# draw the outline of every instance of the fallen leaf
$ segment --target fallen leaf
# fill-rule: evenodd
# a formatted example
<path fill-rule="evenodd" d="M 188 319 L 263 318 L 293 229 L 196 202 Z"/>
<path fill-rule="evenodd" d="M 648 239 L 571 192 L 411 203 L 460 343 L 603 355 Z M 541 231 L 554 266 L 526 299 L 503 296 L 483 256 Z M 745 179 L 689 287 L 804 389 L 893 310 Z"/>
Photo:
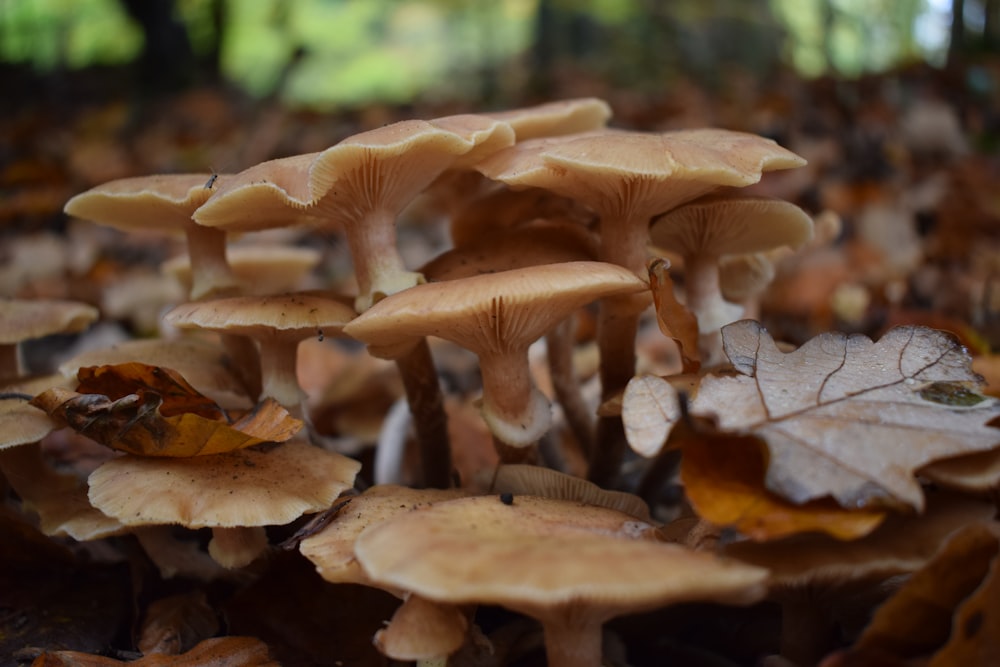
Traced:
<path fill-rule="evenodd" d="M 101 394 L 115 401 L 133 393 L 142 396 L 147 391 L 160 396 L 159 413 L 165 417 L 186 413 L 193 413 L 212 420 L 225 420 L 225 413 L 215 402 L 198 392 L 177 372 L 172 369 L 135 362 L 110 365 L 82 367 L 76 372 L 79 383 L 76 391 L 83 394 Z"/>
<path fill-rule="evenodd" d="M 38 395 L 30 403 L 43 409 L 62 426 L 66 426 L 110 448 L 144 456 L 185 457 L 223 453 L 267 442 L 285 442 L 301 429 L 303 422 L 292 417 L 275 401 L 268 399 L 257 405 L 254 410 L 232 425 L 188 412 L 165 418 L 159 411 L 162 400 L 156 393 L 130 394 L 114 401 L 101 394 L 82 394 L 54 387 Z"/>
<path fill-rule="evenodd" d="M 699 333 L 697 319 L 691 311 L 677 300 L 672 281 L 668 272 L 669 263 L 662 259 L 655 259 L 648 264 L 649 280 L 659 328 L 662 333 L 677 343 L 683 362 L 683 373 L 695 373 L 700 367 L 698 348 Z"/>
<path fill-rule="evenodd" d="M 757 436 L 767 443 L 770 459 L 765 483 L 770 490 L 798 504 L 830 495 L 847 508 L 888 505 L 923 509 L 923 493 L 913 472 L 933 461 L 995 448 L 1000 442 L 1000 432 L 988 423 L 1000 415 L 1000 402 L 979 393 L 981 379 L 971 370 L 969 354 L 946 333 L 921 327 L 902 327 L 891 330 L 876 343 L 861 335 L 822 334 L 790 353 L 781 352 L 759 322 L 741 321 L 723 328 L 724 349 L 738 375 L 705 377 L 692 404 L 692 414 L 716 418 L 720 431 Z"/>
<path fill-rule="evenodd" d="M 1000 655 L 976 653 L 997 637 L 1000 610 L 994 601 L 1000 599 L 989 587 L 996 585 L 997 556 L 1000 546 L 995 525 L 980 523 L 968 526 L 954 534 L 935 557 L 910 577 L 896 593 L 880 606 L 852 650 L 870 654 L 878 653 L 899 658 L 914 658 L 925 657 L 938 652 L 931 664 L 951 665 L 996 664 Z M 947 652 L 959 650 L 959 645 L 965 645 L 964 653 L 945 658 Z"/>
<path fill-rule="evenodd" d="M 190 593 L 170 596 L 152 602 L 146 610 L 136 647 L 145 655 L 156 653 L 171 655 L 177 655 L 189 650 L 203 640 L 211 637 L 219 631 L 219 624 L 216 612 L 209 604 L 204 591 L 195 591 Z"/>
<path fill-rule="evenodd" d="M 37 657 L 32 663 L 32 667 L 118 667 L 124 665 L 135 667 L 279 667 L 279 663 L 270 658 L 267 645 L 257 639 L 250 637 L 223 637 L 204 640 L 189 651 L 180 656 L 174 655 L 152 654 L 133 661 L 127 662 L 74 651 L 62 651 L 46 652 Z"/>
<path fill-rule="evenodd" d="M 795 505 L 767 490 L 764 485 L 767 458 L 766 445 L 755 438 L 720 435 L 697 434 L 692 432 L 676 443 L 682 450 L 680 474 L 687 498 L 698 515 L 715 525 L 734 528 L 757 542 L 805 532 L 823 532 L 842 540 L 856 539 L 867 535 L 880 525 L 886 515 L 882 512 L 867 510 L 847 510 L 828 498 Z"/>
<path fill-rule="evenodd" d="M 627 441 L 632 449 L 644 457 L 653 457 L 660 451 L 669 436 L 673 426 L 681 416 L 677 392 L 666 379 L 649 375 L 641 375 L 632 378 L 627 384 L 621 403 L 621 414 Z"/>

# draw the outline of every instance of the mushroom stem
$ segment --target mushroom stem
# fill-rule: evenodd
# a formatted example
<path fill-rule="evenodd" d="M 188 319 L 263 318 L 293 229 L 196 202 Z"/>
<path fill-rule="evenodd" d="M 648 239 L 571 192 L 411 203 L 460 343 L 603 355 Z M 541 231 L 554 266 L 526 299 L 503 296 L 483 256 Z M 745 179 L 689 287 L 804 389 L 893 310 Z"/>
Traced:
<path fill-rule="evenodd" d="M 607 401 L 623 390 L 634 374 L 636 365 L 635 342 L 640 314 L 650 302 L 650 294 L 608 298 L 601 301 L 598 325 L 598 344 L 600 356 L 601 401 Z M 600 223 L 601 240 L 600 259 L 629 269 L 638 275 L 645 277 L 646 248 L 648 232 L 648 219 L 626 216 L 617 217 L 602 215 Z M 590 462 L 588 478 L 601 485 L 608 485 L 616 476 L 627 446 L 621 417 L 603 417 L 598 420 L 596 442 Z"/>
<path fill-rule="evenodd" d="M 20 354 L 17 342 L 9 344 L 0 344 L 0 381 L 4 381 L 17 379 L 22 373 L 22 367 Z"/>
<path fill-rule="evenodd" d="M 602 622 L 581 622 L 578 618 L 574 622 L 567 619 L 548 619 L 542 621 L 548 667 L 602 667 Z"/>
<path fill-rule="evenodd" d="M 685 293 L 686 305 L 697 318 L 699 330 L 699 353 L 704 368 L 721 364 L 726 359 L 723 352 L 720 332 L 722 327 L 740 317 L 742 310 L 739 306 L 727 302 L 723 299 L 720 286 L 719 265 L 719 257 L 711 255 L 693 255 L 684 258 L 685 264 Z"/>
<path fill-rule="evenodd" d="M 187 245 L 191 268 L 192 284 L 190 295 L 191 300 L 198 300 L 208 297 L 218 297 L 232 295 L 238 291 L 238 283 L 227 260 L 226 253 L 226 232 L 213 228 L 192 223 L 186 230 Z"/>
<path fill-rule="evenodd" d="M 405 390 L 417 437 L 423 485 L 433 488 L 448 488 L 451 484 L 451 462 L 450 443 L 441 387 L 426 338 L 421 338 L 408 352 L 395 359 Z"/>
<path fill-rule="evenodd" d="M 506 444 L 516 447 L 525 447 L 536 442 L 550 426 L 551 412 L 549 401 L 535 386 L 531 376 L 527 351 L 523 349 L 480 356 L 483 391 L 482 414 L 493 434 Z"/>
<path fill-rule="evenodd" d="M 804 597 L 800 600 L 782 600 L 781 656 L 797 665 L 808 665 L 817 664 L 835 644 L 835 625 L 831 619 L 827 608 L 815 600 Z"/>
<path fill-rule="evenodd" d="M 576 375 L 573 363 L 574 337 L 576 320 L 570 315 L 547 334 L 546 339 L 547 357 L 554 393 L 563 411 L 569 428 L 587 459 L 591 458 L 594 448 L 594 421 L 593 412 L 583 397 L 579 379 Z"/>
<path fill-rule="evenodd" d="M 287 409 L 294 416 L 300 419 L 302 414 L 301 403 L 305 395 L 298 382 L 296 370 L 298 339 L 286 340 L 279 338 L 260 340 L 260 358 L 262 378 L 262 386 L 261 399 L 270 397 Z"/>
<path fill-rule="evenodd" d="M 344 227 L 359 289 L 359 295 L 355 302 L 355 308 L 360 314 L 384 297 L 425 282 L 421 274 L 406 270 L 396 246 L 396 212 L 381 208 L 376 208 L 352 220 L 344 220 Z"/>
<path fill-rule="evenodd" d="M 250 564 L 266 550 L 268 542 L 265 529 L 261 526 L 252 527 L 212 527 L 212 538 L 208 546 L 209 553 L 214 560 L 224 567 L 230 569 L 240 568 Z"/>
<path fill-rule="evenodd" d="M 260 356 L 257 345 L 254 340 L 246 336 L 235 334 L 220 334 L 220 341 L 227 354 L 232 361 L 234 373 L 251 399 L 255 401 L 259 399 L 262 389 L 262 376 Z"/>

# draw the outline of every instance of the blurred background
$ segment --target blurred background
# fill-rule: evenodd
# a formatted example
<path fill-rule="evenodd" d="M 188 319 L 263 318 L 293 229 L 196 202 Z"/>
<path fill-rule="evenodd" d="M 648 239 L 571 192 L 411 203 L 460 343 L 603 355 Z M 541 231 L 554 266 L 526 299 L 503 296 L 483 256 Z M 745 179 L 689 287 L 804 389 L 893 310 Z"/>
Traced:
<path fill-rule="evenodd" d="M 793 201 L 815 216 L 829 211 L 842 222 L 842 232 L 824 261 L 811 256 L 787 281 L 793 292 L 772 288 L 770 327 L 788 321 L 784 335 L 793 341 L 827 328 L 876 332 L 914 309 L 973 323 L 990 344 L 1000 346 L 1000 164 L 1000 0 L 170 0 L 0 0 L 0 268 L 12 265 L 17 246 L 37 259 L 50 239 L 25 233 L 65 233 L 70 223 L 61 209 L 71 195 L 115 178 L 161 172 L 235 172 L 271 158 L 322 150 L 351 134 L 400 119 L 509 108 L 557 99 L 593 95 L 611 102 L 614 126 L 644 130 L 715 126 L 764 134 L 809 159 L 809 167 L 767 177 L 758 190 Z M 1 276 L 6 294 L 43 294 L 44 283 Z M 38 273 L 38 259 L 17 271 Z M 86 282 L 99 280 L 87 264 Z"/>

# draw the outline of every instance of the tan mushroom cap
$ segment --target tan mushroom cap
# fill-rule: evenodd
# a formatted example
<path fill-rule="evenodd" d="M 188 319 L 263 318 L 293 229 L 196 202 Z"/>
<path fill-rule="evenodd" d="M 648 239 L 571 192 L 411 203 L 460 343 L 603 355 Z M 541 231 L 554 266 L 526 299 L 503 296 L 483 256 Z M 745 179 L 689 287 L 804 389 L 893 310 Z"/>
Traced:
<path fill-rule="evenodd" d="M 499 185 L 495 190 L 478 197 L 451 216 L 450 233 L 453 245 L 457 248 L 483 241 L 487 237 L 504 233 L 517 226 L 540 218 L 557 221 L 572 221 L 584 226 L 592 221 L 593 213 L 573 200 L 540 188 L 513 189 Z"/>
<path fill-rule="evenodd" d="M 705 254 L 716 256 L 762 252 L 785 246 L 799 247 L 813 238 L 813 221 L 802 209 L 791 203 L 779 199 L 742 195 L 736 192 L 707 195 L 656 217 L 650 227 L 650 239 L 654 246 L 688 256 Z"/>
<path fill-rule="evenodd" d="M 177 524 L 190 528 L 210 527 L 214 531 L 209 553 L 225 567 L 240 567 L 252 561 L 267 544 L 262 526 L 287 524 L 302 515 L 325 510 L 344 491 L 352 487 L 361 464 L 356 461 L 302 442 L 291 441 L 269 447 L 244 449 L 224 454 L 168 460 L 127 455 L 106 462 L 89 476 L 89 499 L 94 506 L 128 526 Z"/>
<path fill-rule="evenodd" d="M 509 123 L 513 129 L 518 141 L 542 137 L 574 134 L 598 129 L 605 126 L 612 114 L 611 107 L 604 101 L 593 97 L 562 100 L 518 109 L 483 114 L 489 117 Z"/>
<path fill-rule="evenodd" d="M 262 380 L 262 396 L 273 398 L 287 408 L 297 407 L 303 397 L 296 375 L 297 346 L 303 340 L 313 336 L 340 335 L 344 326 L 355 314 L 351 306 L 333 296 L 314 293 L 292 293 L 282 295 L 235 297 L 179 305 L 164 316 L 164 321 L 179 328 L 197 328 L 227 334 L 238 334 L 254 339 L 260 344 L 260 357 Z"/>
<path fill-rule="evenodd" d="M 374 355 L 392 357 L 405 354 L 414 341 L 428 335 L 447 339 L 479 355 L 483 382 L 483 414 L 494 435 L 512 446 L 528 446 L 548 429 L 551 418 L 548 401 L 533 385 L 526 352 L 529 345 L 578 308 L 603 297 L 638 293 L 648 288 L 646 283 L 624 268 L 599 262 L 566 262 L 525 268 L 418 286 L 385 299 L 343 328 L 346 334 L 368 344 Z"/>
<path fill-rule="evenodd" d="M 208 173 L 170 174 L 131 177 L 108 182 L 72 197 L 63 208 L 70 215 L 127 231 L 149 230 L 182 231 L 194 225 L 192 215 L 196 209 L 205 203 L 227 177 L 223 177 L 211 187 L 207 187 L 213 175 Z"/>
<path fill-rule="evenodd" d="M 763 597 L 767 571 L 649 539 L 656 532 L 651 526 L 619 512 L 571 502 L 516 495 L 510 505 L 491 495 L 442 502 L 389 520 L 365 531 L 356 541 L 355 554 L 368 575 L 378 583 L 405 589 L 434 601 L 457 604 L 476 603 L 497 604 L 537 618 L 544 626 L 549 663 L 555 667 L 600 665 L 600 626 L 607 620 L 621 614 L 683 602 L 706 601 L 745 605 Z"/>
<path fill-rule="evenodd" d="M 364 530 L 398 515 L 435 503 L 467 496 L 468 492 L 457 489 L 415 489 L 394 485 L 377 485 L 350 499 L 326 528 L 302 540 L 299 547 L 301 553 L 314 564 L 321 577 L 330 583 L 358 583 L 368 585 L 373 584 L 358 564 L 353 552 L 354 542 Z M 391 589 L 393 593 L 402 596 L 398 590 Z"/>
<path fill-rule="evenodd" d="M 464 642 L 468 626 L 468 619 L 457 606 L 435 603 L 415 595 L 409 595 L 402 605 L 397 609 L 387 627 L 376 632 L 373 640 L 376 647 L 381 653 L 393 659 L 415 661 L 441 659 L 458 650 Z"/>
<path fill-rule="evenodd" d="M 61 375 L 47 375 L 42 377 L 25 378 L 5 384 L 0 390 L 0 427 L 0 451 L 13 447 L 38 442 L 50 432 L 58 428 L 57 424 L 42 410 L 30 404 L 28 399 L 52 387 L 61 386 L 69 388 L 70 382 Z"/>
<path fill-rule="evenodd" d="M 318 265 L 322 254 L 314 248 L 276 246 L 236 246 L 228 249 L 227 254 L 229 262 L 242 294 L 251 295 L 283 293 L 299 289 L 307 275 Z M 160 267 L 163 272 L 175 278 L 185 290 L 190 291 L 192 284 L 190 260 L 185 254 L 164 262 Z"/>
<path fill-rule="evenodd" d="M 95 187 L 70 199 L 64 209 L 67 214 L 126 231 L 149 230 L 184 232 L 195 269 L 191 298 L 201 298 L 210 294 L 231 291 L 234 287 L 233 278 L 226 261 L 226 239 L 223 233 L 199 225 L 192 218 L 194 211 L 206 202 L 215 191 L 220 182 L 229 177 L 212 174 L 164 174 L 120 179 Z"/>
<path fill-rule="evenodd" d="M 29 300 L 0 298 L 0 381 L 12 380 L 20 376 L 22 371 L 18 348 L 20 342 L 59 333 L 74 333 L 82 331 L 99 317 L 98 309 L 80 302 L 44 300 Z"/>

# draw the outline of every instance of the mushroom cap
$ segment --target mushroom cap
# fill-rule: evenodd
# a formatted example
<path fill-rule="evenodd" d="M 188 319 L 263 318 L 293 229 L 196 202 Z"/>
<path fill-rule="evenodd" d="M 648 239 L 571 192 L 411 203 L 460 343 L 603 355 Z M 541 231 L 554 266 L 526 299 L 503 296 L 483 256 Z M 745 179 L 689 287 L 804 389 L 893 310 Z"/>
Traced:
<path fill-rule="evenodd" d="M 613 113 L 608 103 L 597 98 L 590 97 L 563 100 L 517 109 L 486 113 L 486 116 L 509 123 L 515 132 L 517 141 L 542 137 L 575 134 L 604 127 Z"/>
<path fill-rule="evenodd" d="M 465 640 L 469 622 L 464 613 L 456 606 L 436 603 L 411 594 L 396 611 L 387 627 L 376 632 L 373 641 L 380 652 L 396 660 L 430 660 L 450 655 L 459 649 Z"/>
<path fill-rule="evenodd" d="M 603 215 L 624 215 L 627 208 L 634 217 L 649 217 L 706 193 L 718 186 L 744 186 L 759 182 L 762 172 L 803 166 L 804 160 L 771 140 L 752 134 L 716 129 L 670 131 L 659 134 L 605 130 L 575 137 L 536 139 L 499 151 L 476 166 L 480 173 L 514 187 L 541 187 L 585 203 Z M 661 187 L 668 180 L 671 186 Z"/>
<path fill-rule="evenodd" d="M 107 461 L 89 476 L 89 499 L 94 506 L 126 525 L 178 524 L 191 528 L 214 527 L 244 527 L 287 524 L 303 514 L 327 509 L 342 492 L 352 487 L 361 464 L 344 456 L 298 441 L 291 441 L 278 445 L 199 457 L 166 459 L 126 455 Z"/>
<path fill-rule="evenodd" d="M 752 602 L 763 596 L 767 571 L 650 539 L 656 532 L 653 527 L 617 511 L 566 501 L 517 495 L 509 505 L 492 495 L 441 502 L 397 517 L 367 529 L 355 543 L 355 555 L 372 581 L 404 589 L 438 602 L 498 604 L 543 619 L 571 613 L 610 618 L 618 614 L 687 601 L 713 601 L 739 604 Z"/>
<path fill-rule="evenodd" d="M 389 354 L 417 337 L 436 336 L 453 342 L 477 353 L 503 352 L 524 348 L 573 311 L 599 298 L 636 293 L 648 288 L 645 282 L 626 269 L 602 262 L 565 262 L 524 268 L 417 286 L 385 298 L 344 327 L 344 333 L 373 347 L 377 356 L 380 348 Z"/>
<path fill-rule="evenodd" d="M 429 120 L 405 120 L 351 136 L 316 156 L 309 173 L 309 186 L 313 203 L 335 219 L 355 219 L 365 212 L 378 209 L 398 212 L 447 169 L 458 168 L 475 162 L 514 142 L 514 130 L 506 123 L 480 115 L 464 114 Z"/>
<path fill-rule="evenodd" d="M 301 340 L 320 333 L 338 334 L 346 323 L 356 314 L 352 306 L 329 295 L 321 295 L 314 293 L 291 293 L 279 295 L 235 297 L 183 304 L 176 307 L 164 316 L 164 321 L 179 328 L 197 328 L 224 333 L 245 335 L 259 340 L 269 338 L 292 340 Z"/>
<path fill-rule="evenodd" d="M 348 501 L 326 528 L 302 540 L 299 548 L 301 553 L 314 564 L 321 578 L 333 583 L 358 583 L 372 585 L 356 561 L 353 550 L 355 540 L 366 529 L 398 515 L 430 504 L 467 496 L 467 492 L 457 489 L 415 489 L 393 485 L 376 485 Z"/>
<path fill-rule="evenodd" d="M 321 259 L 321 253 L 314 248 L 276 246 L 235 246 L 227 249 L 227 259 L 240 285 L 242 294 L 271 294 L 292 291 L 298 289 L 309 272 L 317 266 Z M 190 260 L 187 255 L 180 255 L 165 262 L 160 266 L 163 272 L 175 278 L 187 293 L 191 290 L 192 281 Z"/>
<path fill-rule="evenodd" d="M 650 238 L 653 245 L 685 255 L 711 255 L 715 256 L 763 252 L 784 246 L 797 247 L 809 241 L 813 234 L 813 220 L 796 205 L 779 199 L 749 196 L 731 193 L 707 195 L 656 217 L 650 226 Z"/>
<path fill-rule="evenodd" d="M 774 278 L 776 274 L 776 268 L 774 262 L 766 253 L 748 253 L 747 254 L 731 255 L 721 258 L 719 265 L 719 274 L 720 288 L 724 299 L 731 302 L 738 302 L 758 296 L 764 291 Z"/>
<path fill-rule="evenodd" d="M 209 187 L 213 173 L 151 175 L 120 179 L 108 182 L 72 197 L 63 209 L 69 215 L 127 231 L 156 229 L 181 231 L 195 224 L 192 220 L 193 212 L 208 200 L 220 183 L 215 182 Z"/>
<path fill-rule="evenodd" d="M 50 432 L 59 428 L 58 424 L 43 410 L 30 404 L 27 399 L 12 395 L 17 394 L 33 396 L 55 386 L 69 386 L 71 382 L 60 375 L 47 375 L 42 377 L 23 378 L 7 383 L 0 389 L 0 393 L 11 395 L 0 400 L 0 451 L 13 447 L 38 442 Z"/>
<path fill-rule="evenodd" d="M 0 345 L 11 345 L 22 341 L 59 333 L 75 333 L 83 330 L 99 317 L 99 311 L 92 306 L 79 302 L 48 300 L 28 300 L 0 298 Z"/>
<path fill-rule="evenodd" d="M 307 210 L 313 199 L 310 188 L 310 175 L 313 162 L 321 154 L 317 152 L 275 159 L 252 166 L 228 178 L 203 205 L 193 212 L 192 218 L 199 224 L 229 231 L 254 231 L 300 224 L 317 223 L 322 221 Z"/>
<path fill-rule="evenodd" d="M 513 189 L 497 184 L 496 189 L 477 197 L 451 216 L 450 233 L 454 247 L 459 248 L 478 242 L 483 242 L 486 237 L 504 233 L 510 229 L 540 218 L 556 221 L 572 221 L 584 226 L 593 220 L 594 216 L 590 210 L 573 200 L 540 188 Z"/>

